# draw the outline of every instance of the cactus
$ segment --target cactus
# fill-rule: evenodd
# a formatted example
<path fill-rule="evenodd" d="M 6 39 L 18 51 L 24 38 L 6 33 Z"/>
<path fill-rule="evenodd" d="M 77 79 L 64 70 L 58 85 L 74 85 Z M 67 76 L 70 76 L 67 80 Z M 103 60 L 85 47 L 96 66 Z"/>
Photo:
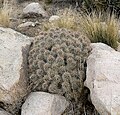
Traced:
<path fill-rule="evenodd" d="M 33 89 L 31 90 L 38 91 L 43 91 L 55 94 L 58 94 L 66 97 L 67 100 L 73 103 L 79 103 L 79 100 L 84 86 L 83 84 L 85 77 L 84 69 L 84 64 L 90 50 L 90 43 L 88 39 L 79 35 L 77 32 L 69 31 L 70 30 L 55 28 L 57 29 L 50 29 L 47 33 L 45 32 L 41 32 L 39 37 L 35 38 L 31 47 L 29 54 L 29 73 L 30 85 Z"/>

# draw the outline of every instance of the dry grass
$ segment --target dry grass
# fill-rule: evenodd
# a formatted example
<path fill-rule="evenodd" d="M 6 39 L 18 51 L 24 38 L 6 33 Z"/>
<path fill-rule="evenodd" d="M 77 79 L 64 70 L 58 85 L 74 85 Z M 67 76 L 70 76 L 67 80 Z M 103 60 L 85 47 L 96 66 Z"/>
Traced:
<path fill-rule="evenodd" d="M 88 37 L 93 43 L 97 42 L 101 42 L 106 44 L 110 46 L 115 49 L 118 47 L 118 42 L 117 44 L 119 37 L 119 26 L 118 28 L 119 23 L 117 19 L 116 19 L 114 14 L 112 15 L 104 15 L 100 13 L 98 15 L 95 13 L 88 14 L 80 13 L 83 15 L 77 14 L 79 13 L 75 11 L 69 8 L 70 9 L 66 9 L 57 13 L 60 18 L 58 20 L 50 22 L 47 22 L 43 23 L 44 30 L 49 30 L 51 28 L 57 28 L 55 27 L 71 29 L 73 30 L 82 32 L 82 34 Z"/>
<path fill-rule="evenodd" d="M 78 28 L 78 23 L 77 25 L 78 20 L 77 22 L 78 18 L 78 15 L 75 10 L 70 9 L 72 8 L 67 9 L 69 8 L 62 10 L 58 12 L 57 13 L 57 14 L 60 18 L 59 19 L 55 21 L 55 20 L 51 22 L 47 22 L 43 23 L 43 29 L 46 30 L 50 30 L 48 29 L 58 27 L 61 28 L 65 28 L 75 30 L 79 29 Z"/>
<path fill-rule="evenodd" d="M 6 2 L 4 5 L 0 10 L 0 26 L 5 27 L 9 27 L 10 23 L 10 9 L 8 8 L 8 4 Z"/>
<path fill-rule="evenodd" d="M 116 49 L 118 45 L 117 40 L 118 42 L 119 34 L 119 26 L 118 28 L 119 23 L 117 19 L 115 18 L 114 13 L 112 16 L 108 15 L 107 14 L 103 20 L 103 14 L 102 16 L 100 12 L 99 15 L 96 15 L 96 13 L 92 13 L 91 15 L 84 15 L 80 17 L 80 24 L 81 30 L 85 36 L 86 35 L 91 41 L 92 42 L 101 42 L 106 44 Z"/>

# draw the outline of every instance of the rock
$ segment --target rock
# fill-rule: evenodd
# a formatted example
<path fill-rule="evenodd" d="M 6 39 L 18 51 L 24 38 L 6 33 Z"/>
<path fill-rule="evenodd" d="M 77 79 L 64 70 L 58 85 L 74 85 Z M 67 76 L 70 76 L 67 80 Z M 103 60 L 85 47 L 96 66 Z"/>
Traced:
<path fill-rule="evenodd" d="M 35 27 L 35 23 L 30 21 L 31 22 L 26 22 L 19 25 L 18 28 L 22 28 L 29 27 Z"/>
<path fill-rule="evenodd" d="M 118 43 L 117 51 L 120 52 L 120 43 Z"/>
<path fill-rule="evenodd" d="M 103 50 L 112 51 L 116 51 L 114 49 L 107 45 L 103 43 L 92 43 L 91 45 L 93 53 L 94 51 L 95 50 Z"/>
<path fill-rule="evenodd" d="M 60 17 L 56 15 L 54 15 L 49 18 L 49 22 L 55 21 L 60 19 Z"/>
<path fill-rule="evenodd" d="M 22 24 L 18 25 L 17 30 L 18 31 L 21 33 L 30 37 L 34 37 L 39 35 L 40 31 L 42 30 L 42 26 L 39 26 L 42 24 L 37 21 L 33 22 L 31 21 L 27 21 L 29 22 L 23 22 Z"/>
<path fill-rule="evenodd" d="M 31 43 L 31 39 L 30 38 L 19 33 L 11 29 L 7 28 L 6 29 L 1 27 L 0 28 L 0 102 L 6 103 L 8 104 L 12 104 L 16 102 L 20 99 L 25 95 L 26 95 L 27 91 L 27 58 L 29 47 Z"/>
<path fill-rule="evenodd" d="M 90 89 L 90 93 L 91 99 L 93 104 L 100 114 L 101 115 L 120 115 L 120 53 L 116 51 L 110 47 L 104 44 L 100 43 L 94 43 L 91 45 L 93 50 L 88 58 L 87 65 L 87 77 L 85 83 L 86 86 Z"/>
<path fill-rule="evenodd" d="M 0 108 L 0 115 L 11 115 L 11 114 Z"/>
<path fill-rule="evenodd" d="M 29 4 L 23 9 L 23 16 L 26 17 L 32 17 L 41 16 L 46 17 L 49 15 L 47 13 L 42 6 L 43 5 L 38 4 L 40 3 L 34 2 Z"/>
<path fill-rule="evenodd" d="M 119 31 L 119 40 L 118 38 L 119 43 L 118 41 L 118 46 L 117 51 L 119 51 L 120 53 L 120 29 Z"/>
<path fill-rule="evenodd" d="M 20 115 L 61 115 L 69 104 L 68 103 L 64 97 L 62 96 L 57 95 L 53 94 L 46 93 L 44 92 L 32 92 L 28 97 L 24 104 L 23 103 L 22 110 L 22 114 Z"/>

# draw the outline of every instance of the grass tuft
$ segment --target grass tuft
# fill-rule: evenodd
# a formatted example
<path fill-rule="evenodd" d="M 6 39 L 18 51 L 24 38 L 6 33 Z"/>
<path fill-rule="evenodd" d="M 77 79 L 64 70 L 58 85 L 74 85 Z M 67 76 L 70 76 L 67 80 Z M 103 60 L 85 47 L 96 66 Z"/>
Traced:
<path fill-rule="evenodd" d="M 80 17 L 80 24 L 81 30 L 85 36 L 86 35 L 91 41 L 91 42 L 95 43 L 96 42 L 101 42 L 106 44 L 110 46 L 115 49 L 118 47 L 118 43 L 117 42 L 119 38 L 119 26 L 118 28 L 119 23 L 117 19 L 116 19 L 114 14 L 110 16 L 111 15 L 107 15 L 104 17 L 100 12 L 98 16 L 96 13 L 91 13 L 93 14 L 85 15 L 85 14 Z"/>
<path fill-rule="evenodd" d="M 99 11 L 104 12 L 108 11 L 107 10 L 111 13 L 114 11 L 117 15 L 120 15 L 120 0 L 83 0 L 82 7 L 86 10 L 90 12 L 94 10 L 96 11 L 96 9 L 99 13 Z"/>
<path fill-rule="evenodd" d="M 43 23 L 43 29 L 45 30 L 49 30 L 51 28 L 56 28 L 56 27 L 69 29 L 73 30 L 77 30 L 78 28 L 77 22 L 79 21 L 77 21 L 78 17 L 77 13 L 76 13 L 74 9 L 73 11 L 70 7 L 69 9 L 67 8 L 58 12 L 57 13 L 57 14 L 60 18 L 57 20 L 55 20 L 51 22 L 47 22 Z"/>
<path fill-rule="evenodd" d="M 8 8 L 8 4 L 6 2 L 0 10 L 0 26 L 5 27 L 9 27 L 10 25 L 10 9 Z"/>
<path fill-rule="evenodd" d="M 73 10 L 69 8 L 69 9 L 62 10 L 62 11 L 57 13 L 60 18 L 51 22 L 47 22 L 43 23 L 44 30 L 49 30 L 51 28 L 57 28 L 55 27 L 62 28 L 71 29 L 75 31 L 79 31 L 84 35 L 88 37 L 93 43 L 100 42 L 104 43 L 110 46 L 115 49 L 117 49 L 118 45 L 119 35 L 119 22 L 117 18 L 116 18 L 114 14 L 108 13 L 108 15 L 101 13 L 95 13 L 95 12 L 87 14 L 81 12 L 81 13 L 76 12 Z"/>

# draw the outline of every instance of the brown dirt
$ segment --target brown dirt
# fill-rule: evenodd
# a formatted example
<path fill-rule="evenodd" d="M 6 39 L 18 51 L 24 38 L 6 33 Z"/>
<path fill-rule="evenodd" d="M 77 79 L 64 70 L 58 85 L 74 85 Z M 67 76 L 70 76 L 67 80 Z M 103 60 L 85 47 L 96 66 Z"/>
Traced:
<path fill-rule="evenodd" d="M 9 5 L 11 9 L 12 7 L 11 17 L 10 28 L 11 28 L 19 32 L 21 32 L 21 33 L 31 37 L 38 36 L 40 31 L 43 29 L 42 26 L 42 22 L 48 21 L 49 17 L 54 14 L 56 14 L 56 10 L 57 11 L 61 9 L 63 9 L 67 7 L 67 8 L 73 6 L 71 7 L 75 7 L 75 5 L 67 4 L 69 3 L 65 3 L 61 2 L 63 3 L 48 4 L 44 4 L 44 2 L 40 0 L 25 0 L 25 1 L 20 3 L 14 2 L 14 0 L 10 1 L 9 0 Z M 49 16 L 48 17 L 48 18 L 39 17 L 33 18 L 23 18 L 22 13 L 23 8 L 28 4 L 32 2 L 38 2 L 43 5 L 43 6 L 46 10 Z M 18 29 L 17 27 L 24 22 L 28 22 L 27 21 L 37 22 L 37 25 L 34 27 L 30 27 Z"/>

